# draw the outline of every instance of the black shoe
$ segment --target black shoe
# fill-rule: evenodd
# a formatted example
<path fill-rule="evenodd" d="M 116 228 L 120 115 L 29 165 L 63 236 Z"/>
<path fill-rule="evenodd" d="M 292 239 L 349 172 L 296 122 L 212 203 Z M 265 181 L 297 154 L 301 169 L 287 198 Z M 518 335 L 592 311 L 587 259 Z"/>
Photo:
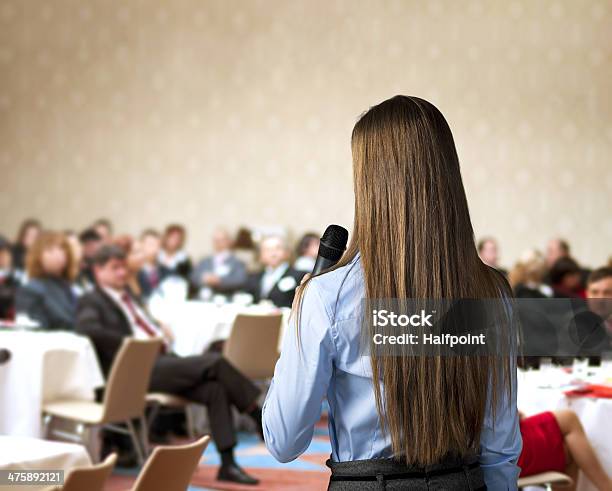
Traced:
<path fill-rule="evenodd" d="M 250 476 L 241 468 L 236 464 L 231 464 L 233 465 L 222 466 L 219 470 L 217 477 L 217 480 L 222 481 L 227 481 L 241 484 L 250 485 L 257 485 L 259 482 L 259 480 Z"/>

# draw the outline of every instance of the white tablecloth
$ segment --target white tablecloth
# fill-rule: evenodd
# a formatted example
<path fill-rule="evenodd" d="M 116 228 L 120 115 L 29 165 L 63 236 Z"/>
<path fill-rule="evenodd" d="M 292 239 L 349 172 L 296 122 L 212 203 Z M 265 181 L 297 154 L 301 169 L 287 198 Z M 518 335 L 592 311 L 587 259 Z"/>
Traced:
<path fill-rule="evenodd" d="M 55 442 L 26 437 L 0 436 L 0 470 L 64 470 L 65 479 L 69 470 L 78 467 L 86 467 L 91 465 L 91 460 L 85 448 L 81 445 L 71 443 Z M 17 486 L 0 486 L 0 490 L 17 489 L 27 491 L 47 488 L 49 486 L 30 486 L 21 485 Z"/>
<path fill-rule="evenodd" d="M 545 411 L 560 409 L 571 409 L 576 412 L 583 425 L 591 443 L 608 474 L 612 475 L 612 427 L 609 423 L 612 419 L 612 399 L 598 399 L 587 397 L 566 397 L 564 392 L 573 388 L 577 378 L 558 368 L 552 368 L 541 371 L 519 371 L 518 378 L 518 408 L 528 416 Z M 581 379 L 593 383 L 612 383 L 612 370 L 607 369 L 589 369 Z M 581 472 L 577 489 L 579 491 L 596 491 L 594 487 Z"/>
<path fill-rule="evenodd" d="M 1 330 L 0 335 L 0 347 L 9 349 L 12 354 L 10 361 L 0 367 L 0 435 L 40 436 L 41 428 L 41 411 L 42 403 L 63 398 L 94 399 L 94 389 L 103 385 L 104 379 L 93 346 L 88 338 L 68 332 L 42 332 Z"/>
<path fill-rule="evenodd" d="M 172 348 L 175 353 L 182 356 L 187 356 L 200 354 L 214 342 L 228 339 L 235 319 L 238 314 L 263 315 L 274 313 L 280 311 L 275 307 L 261 305 L 245 306 L 233 303 L 217 305 L 211 302 L 162 300 L 149 303 L 149 310 L 156 319 L 170 326 L 175 336 L 175 341 Z M 283 314 L 283 326 L 279 340 L 279 346 L 287 324 L 289 309 L 280 309 Z"/>

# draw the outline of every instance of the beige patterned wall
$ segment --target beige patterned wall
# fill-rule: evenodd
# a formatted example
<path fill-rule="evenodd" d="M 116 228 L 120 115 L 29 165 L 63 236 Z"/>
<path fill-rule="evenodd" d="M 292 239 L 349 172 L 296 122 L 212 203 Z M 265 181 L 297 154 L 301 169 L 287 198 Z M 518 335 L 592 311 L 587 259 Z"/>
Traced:
<path fill-rule="evenodd" d="M 297 232 L 336 222 L 351 225 L 352 194 L 349 134 L 358 115 L 369 106 L 397 93 L 419 95 L 432 101 L 444 112 L 455 134 L 476 232 L 498 236 L 502 245 L 502 262 L 508 266 L 527 247 L 542 246 L 549 236 L 560 234 L 570 238 L 578 258 L 594 266 L 612 254 L 612 59 L 612 3 L 608 1 L 479 0 L 417 1 L 148 0 L 126 1 L 94 0 L 0 0 L 0 230 L 12 235 L 20 219 L 35 215 L 52 227 L 82 227 L 98 216 L 110 216 L 120 231 L 137 233 L 146 225 L 161 226 L 170 221 L 184 222 L 191 231 L 190 250 L 197 255 L 209 248 L 208 237 L 215 224 L 283 225 Z"/>

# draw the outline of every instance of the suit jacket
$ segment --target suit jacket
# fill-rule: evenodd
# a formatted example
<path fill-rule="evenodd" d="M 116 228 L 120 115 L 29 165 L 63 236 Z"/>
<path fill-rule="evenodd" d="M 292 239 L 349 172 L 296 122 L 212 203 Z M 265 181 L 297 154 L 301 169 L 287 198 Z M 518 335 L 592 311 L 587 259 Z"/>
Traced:
<path fill-rule="evenodd" d="M 15 295 L 19 284 L 17 279 L 13 272 L 10 272 L 4 276 L 0 276 L 0 319 L 8 319 L 13 317 L 14 313 L 15 299 Z"/>
<path fill-rule="evenodd" d="M 243 287 L 247 279 L 247 270 L 245 264 L 233 254 L 228 255 L 223 264 L 227 269 L 227 274 L 220 276 L 220 286 L 211 289 L 217 293 L 232 293 Z M 191 274 L 191 281 L 196 289 L 204 287 L 202 283 L 202 276 L 206 273 L 214 273 L 214 256 L 209 256 L 200 261 Z"/>
<path fill-rule="evenodd" d="M 15 302 L 16 313 L 24 313 L 38 322 L 43 329 L 73 329 L 75 317 L 76 298 L 71 289 L 71 285 L 66 280 L 59 278 L 44 277 L 31 279 L 17 290 Z"/>
<path fill-rule="evenodd" d="M 291 307 L 295 295 L 295 291 L 305 274 L 305 272 L 295 270 L 291 267 L 288 267 L 284 274 L 278 280 L 265 298 L 261 293 L 261 287 L 264 271 L 250 275 L 246 286 L 246 290 L 253 295 L 255 303 L 263 299 L 267 299 L 271 301 L 278 307 Z"/>
<path fill-rule="evenodd" d="M 113 361 L 125 337 L 134 335 L 129 321 L 119 306 L 101 288 L 96 288 L 91 292 L 81 297 L 78 302 L 76 318 L 76 332 L 88 336 L 94 344 L 103 373 L 107 376 Z M 155 363 L 151 377 L 150 390 L 161 391 L 179 394 L 202 382 L 205 371 L 218 359 L 219 355 L 211 353 L 202 356 L 180 357 L 173 354 L 160 354 Z"/>

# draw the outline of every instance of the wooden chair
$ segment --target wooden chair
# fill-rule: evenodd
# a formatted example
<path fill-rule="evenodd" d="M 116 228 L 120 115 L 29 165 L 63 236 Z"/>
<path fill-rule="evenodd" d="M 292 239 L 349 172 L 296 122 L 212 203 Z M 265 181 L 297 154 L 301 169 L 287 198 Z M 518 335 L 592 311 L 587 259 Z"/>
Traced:
<path fill-rule="evenodd" d="M 518 487 L 522 488 L 530 486 L 541 487 L 548 491 L 552 491 L 552 486 L 566 487 L 573 484 L 573 480 L 568 476 L 562 473 L 550 471 L 521 478 L 518 481 Z"/>
<path fill-rule="evenodd" d="M 246 376 L 254 380 L 266 380 L 273 377 L 275 365 L 279 357 L 278 346 L 282 322 L 282 313 L 268 315 L 255 315 L 239 314 L 236 318 L 229 338 L 225 343 L 223 351 L 224 357 Z"/>
<path fill-rule="evenodd" d="M 205 436 L 190 444 L 178 446 L 159 446 L 155 448 L 140 473 L 131 491 L 185 491 L 188 487 L 193 474 L 197 467 L 204 451 L 210 440 L 210 436 Z"/>
<path fill-rule="evenodd" d="M 43 491 L 103 491 L 105 484 L 113 469 L 117 458 L 116 454 L 112 453 L 106 458 L 104 462 L 88 467 L 80 468 L 76 468 L 69 471 L 65 480 L 63 486 L 55 486 L 47 488 Z"/>
<path fill-rule="evenodd" d="M 154 362 L 161 348 L 162 343 L 160 339 L 139 340 L 126 337 L 114 361 L 111 369 L 102 403 L 84 400 L 59 400 L 43 404 L 44 426 L 44 434 L 46 435 L 52 418 L 59 418 L 72 421 L 77 423 L 77 439 L 82 441 L 85 429 L 98 426 L 129 435 L 133 442 L 139 462 L 142 464 L 148 451 L 147 428 L 144 416 L 145 399 Z M 136 418 L 140 421 L 140 439 L 133 422 Z M 126 427 L 121 426 L 117 423 L 125 423 Z"/>

